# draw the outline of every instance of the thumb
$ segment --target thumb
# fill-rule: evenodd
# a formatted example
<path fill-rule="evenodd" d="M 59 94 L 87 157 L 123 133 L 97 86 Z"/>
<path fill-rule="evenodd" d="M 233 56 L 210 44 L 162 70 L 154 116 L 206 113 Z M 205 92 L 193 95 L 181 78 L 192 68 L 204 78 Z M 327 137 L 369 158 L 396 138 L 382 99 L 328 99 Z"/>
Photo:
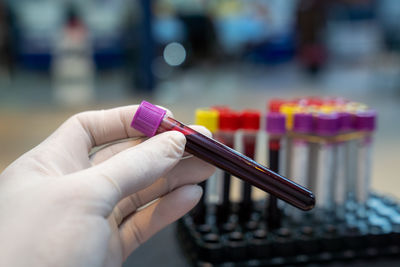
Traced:
<path fill-rule="evenodd" d="M 170 131 L 153 137 L 138 145 L 122 152 L 105 161 L 100 164 L 75 174 L 76 178 L 80 179 L 93 188 L 94 183 L 97 186 L 105 185 L 107 191 L 106 195 L 102 190 L 96 190 L 104 196 L 114 205 L 124 198 L 151 185 L 158 179 L 174 167 L 182 157 L 186 143 L 186 138 L 182 133 L 175 131 Z"/>

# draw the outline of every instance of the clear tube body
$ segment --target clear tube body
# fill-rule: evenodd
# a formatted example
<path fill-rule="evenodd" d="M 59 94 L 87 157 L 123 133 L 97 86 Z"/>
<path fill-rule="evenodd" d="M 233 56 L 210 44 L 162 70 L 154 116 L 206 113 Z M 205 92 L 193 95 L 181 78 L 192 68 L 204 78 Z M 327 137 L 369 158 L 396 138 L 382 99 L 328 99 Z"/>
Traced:
<path fill-rule="evenodd" d="M 358 144 L 358 140 L 349 140 L 346 144 L 346 150 L 347 166 L 346 170 L 348 179 L 347 180 L 346 187 L 347 201 L 349 208 L 350 208 L 354 207 L 355 201 L 356 184 L 358 169 L 357 171 L 358 162 L 357 164 L 358 158 L 358 154 L 357 150 Z"/>
<path fill-rule="evenodd" d="M 315 199 L 313 193 L 307 189 L 272 171 L 251 159 L 243 155 L 223 144 L 211 138 L 205 136 L 188 127 L 172 118 L 165 116 L 158 129 L 157 133 L 174 130 L 182 133 L 186 136 L 187 142 L 186 147 L 186 151 L 196 156 L 213 165 L 222 169 L 260 189 L 273 195 L 303 210 L 309 210 L 313 208 L 315 204 Z"/>
<path fill-rule="evenodd" d="M 338 142 L 336 145 L 336 161 L 334 184 L 334 196 L 335 216 L 339 219 L 344 219 L 345 215 L 345 205 L 347 198 L 347 182 L 349 178 L 348 175 L 348 164 L 347 143 L 345 142 Z"/>
<path fill-rule="evenodd" d="M 365 216 L 366 210 L 365 205 L 368 199 L 369 195 L 371 179 L 371 174 L 372 138 L 371 134 L 366 134 L 366 136 L 358 140 L 357 147 L 357 160 L 358 158 L 357 167 L 357 171 L 355 191 L 355 198 L 360 208 L 358 210 L 360 216 Z"/>
<path fill-rule="evenodd" d="M 286 136 L 282 138 L 281 142 L 283 143 L 283 147 L 282 151 L 283 153 L 281 157 L 285 160 L 283 160 L 280 162 L 281 166 L 279 167 L 282 167 L 280 173 L 285 176 L 288 177 L 292 176 L 291 175 L 290 173 L 291 169 L 291 161 L 292 147 L 292 143 L 293 141 L 291 136 L 287 135 Z"/>
<path fill-rule="evenodd" d="M 332 143 L 320 143 L 317 145 L 316 156 L 316 175 L 315 186 L 314 191 L 318 199 L 316 206 L 317 210 L 316 211 L 317 215 L 321 220 L 325 215 L 325 211 L 331 211 L 333 207 L 333 187 L 335 175 L 335 145 Z"/>
<path fill-rule="evenodd" d="M 292 180 L 297 183 L 306 185 L 308 182 L 309 171 L 307 167 L 309 164 L 309 154 L 310 148 L 308 142 L 302 139 L 294 138 L 292 144 L 291 165 L 291 169 L 290 171 Z"/>
<path fill-rule="evenodd" d="M 310 147 L 309 143 L 305 140 L 297 137 L 292 138 L 292 152 L 290 156 L 290 172 L 292 180 L 297 183 L 307 185 L 309 182 L 310 171 L 308 167 L 309 166 L 310 152 Z M 291 207 L 287 207 L 287 211 L 289 215 L 294 221 L 299 222 L 303 219 L 303 213 L 299 212 Z"/>

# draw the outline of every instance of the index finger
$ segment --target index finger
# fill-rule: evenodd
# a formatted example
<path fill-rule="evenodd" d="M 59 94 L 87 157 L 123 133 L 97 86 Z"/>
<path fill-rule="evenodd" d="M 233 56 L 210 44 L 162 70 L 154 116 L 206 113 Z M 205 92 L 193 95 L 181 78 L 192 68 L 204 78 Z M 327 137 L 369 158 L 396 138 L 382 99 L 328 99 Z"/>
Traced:
<path fill-rule="evenodd" d="M 131 127 L 130 127 L 132 119 L 138 108 L 138 105 L 133 105 L 106 110 L 96 111 L 89 111 L 77 114 L 66 121 L 53 135 L 48 138 L 51 140 L 56 140 L 75 147 L 84 147 L 89 152 L 93 147 L 102 145 L 119 140 L 135 137 L 140 137 L 144 136 L 142 133 Z"/>

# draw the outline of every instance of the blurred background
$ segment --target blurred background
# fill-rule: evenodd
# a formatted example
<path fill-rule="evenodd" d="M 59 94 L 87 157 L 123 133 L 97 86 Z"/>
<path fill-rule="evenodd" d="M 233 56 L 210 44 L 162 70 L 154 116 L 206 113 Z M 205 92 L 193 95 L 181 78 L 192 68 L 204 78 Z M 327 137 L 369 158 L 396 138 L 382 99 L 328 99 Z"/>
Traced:
<path fill-rule="evenodd" d="M 252 107 L 265 111 L 268 99 L 274 97 L 323 96 L 341 96 L 367 104 L 379 112 L 379 129 L 376 136 L 373 170 L 373 186 L 376 190 L 400 197 L 400 185 L 397 167 L 400 163 L 400 143 L 399 138 L 400 118 L 400 2 L 396 0 L 198 0 L 104 0 L 67 1 L 41 0 L 0 0 L 0 171 L 23 153 L 39 143 L 72 114 L 89 109 L 103 109 L 124 105 L 140 103 L 144 99 L 168 107 L 182 121 L 192 123 L 195 108 L 223 104 L 239 109 Z"/>

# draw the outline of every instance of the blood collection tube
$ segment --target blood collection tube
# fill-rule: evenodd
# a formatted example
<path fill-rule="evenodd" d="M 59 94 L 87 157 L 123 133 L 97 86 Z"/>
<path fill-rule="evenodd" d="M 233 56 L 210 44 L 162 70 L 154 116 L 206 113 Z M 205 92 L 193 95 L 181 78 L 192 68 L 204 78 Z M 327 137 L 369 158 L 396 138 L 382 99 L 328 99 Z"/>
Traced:
<path fill-rule="evenodd" d="M 260 128 L 260 121 L 261 115 L 259 111 L 251 110 L 244 110 L 240 115 L 240 127 L 242 131 L 243 149 L 244 154 L 248 157 L 254 160 L 255 158 L 257 134 Z M 252 192 L 252 185 L 248 182 L 244 182 L 242 185 L 242 198 L 240 203 L 239 218 L 240 222 L 245 222 L 249 220 L 251 213 L 253 209 Z"/>
<path fill-rule="evenodd" d="M 357 208 L 356 193 L 356 182 L 358 174 L 358 143 L 359 143 L 357 139 L 352 139 L 347 141 L 346 148 L 347 157 L 348 161 L 347 167 L 347 171 L 349 179 L 347 181 L 347 197 L 346 206 L 349 210 L 353 211 Z M 355 128 L 355 114 L 361 112 L 365 111 L 369 108 L 365 104 L 356 102 L 347 102 L 344 106 L 343 111 L 349 113 L 353 115 L 353 125 Z M 356 130 L 354 127 L 353 131 L 356 132 Z"/>
<path fill-rule="evenodd" d="M 314 188 L 318 200 L 316 204 L 317 210 L 317 217 L 321 218 L 326 215 L 325 211 L 331 211 L 333 207 L 333 189 L 335 174 L 335 143 L 328 139 L 338 134 L 339 128 L 339 117 L 337 113 L 325 114 L 321 113 L 316 116 L 315 123 L 315 134 L 323 139 L 318 143 L 316 153 L 315 179 L 313 188 Z"/>
<path fill-rule="evenodd" d="M 293 122 L 294 114 L 300 111 L 302 109 L 297 105 L 298 104 L 293 102 L 289 102 L 284 104 L 280 107 L 280 113 L 284 114 L 286 117 L 286 127 L 288 132 L 292 131 L 293 126 Z M 288 134 L 283 140 L 285 151 L 284 150 L 285 158 L 283 165 L 282 163 L 282 168 L 280 171 L 281 174 L 287 177 L 291 176 L 290 175 L 291 164 L 290 160 L 290 156 L 292 153 L 292 142 L 291 138 Z"/>
<path fill-rule="evenodd" d="M 287 176 L 286 172 L 285 174 L 287 158 L 286 157 L 287 143 L 288 137 L 283 135 L 280 141 L 279 162 L 279 167 L 278 165 L 279 170 L 279 174 L 284 175 L 282 176 Z M 287 100 L 278 98 L 274 98 L 276 99 L 270 99 L 268 102 L 267 111 L 271 113 L 281 113 L 281 107 L 285 104 L 290 103 Z M 286 116 L 285 118 L 285 128 L 286 126 Z"/>
<path fill-rule="evenodd" d="M 267 114 L 266 121 L 266 130 L 268 134 L 269 154 L 269 168 L 275 172 L 279 172 L 280 164 L 280 154 L 282 137 L 286 134 L 286 119 L 284 115 L 280 113 L 276 112 L 271 112 Z M 266 207 L 267 226 L 269 230 L 275 230 L 281 226 L 281 210 L 279 209 L 276 197 L 270 194 L 268 200 Z"/>
<path fill-rule="evenodd" d="M 369 196 L 370 187 L 371 179 L 371 164 L 372 134 L 376 127 L 376 112 L 372 110 L 367 111 L 359 112 L 355 114 L 355 129 L 360 132 L 364 133 L 364 136 L 358 140 L 357 147 L 357 153 L 358 157 L 356 183 L 356 190 L 355 195 L 357 203 L 359 204 L 358 215 L 362 217 L 366 215 L 366 202 Z"/>
<path fill-rule="evenodd" d="M 336 161 L 334 189 L 334 195 L 335 215 L 338 220 L 343 220 L 345 216 L 345 204 L 348 199 L 348 190 L 349 192 L 348 184 L 350 179 L 351 179 L 349 171 L 351 168 L 351 159 L 349 158 L 350 154 L 348 152 L 348 145 L 349 141 L 338 140 L 336 143 Z M 339 134 L 346 134 L 352 132 L 354 129 L 353 122 L 353 118 L 352 114 L 345 112 L 338 112 L 339 120 Z"/>
<path fill-rule="evenodd" d="M 209 199 L 211 194 L 215 195 L 215 192 L 211 192 L 214 191 L 209 189 L 215 189 L 216 178 L 214 174 L 209 180 L 201 182 L 199 185 L 202 187 L 203 191 L 202 197 L 197 205 L 192 212 L 192 217 L 195 224 L 202 224 L 206 223 L 207 203 L 207 196 Z M 215 133 L 218 128 L 218 112 L 214 110 L 206 109 L 197 109 L 195 117 L 195 123 L 202 126 L 206 127 L 210 132 Z"/>
<path fill-rule="evenodd" d="M 292 152 L 290 156 L 291 166 L 290 172 L 290 176 L 294 182 L 305 185 L 309 184 L 310 168 L 310 145 L 308 141 L 303 136 L 312 134 L 313 130 L 313 118 L 312 114 L 308 113 L 299 113 L 294 115 L 294 122 L 292 132 L 293 132 L 292 147 Z M 299 222 L 303 219 L 303 213 L 299 213 L 298 210 L 293 209 L 292 207 L 288 207 L 288 214 L 294 221 Z"/>
<path fill-rule="evenodd" d="M 228 147 L 233 148 L 234 146 L 235 133 L 240 127 L 239 115 L 237 112 L 226 109 L 222 110 L 218 110 L 219 114 L 219 131 L 215 134 L 215 138 L 222 143 Z M 231 204 L 230 202 L 231 174 L 228 172 L 223 172 L 223 179 L 219 179 L 221 186 L 219 187 L 221 191 L 219 194 L 220 198 L 217 206 L 216 213 L 216 220 L 218 224 L 222 224 L 227 222 L 229 217 Z"/>
<path fill-rule="evenodd" d="M 257 187 L 266 192 L 270 193 L 287 202 L 303 210 L 311 210 L 315 204 L 315 199 L 313 193 L 307 189 L 272 171 L 251 159 L 224 145 L 212 139 L 201 134 L 172 118 L 166 116 L 166 111 L 143 100 L 133 119 L 131 126 L 150 137 L 160 133 L 173 130 L 181 132 L 185 135 L 187 140 L 186 151 L 208 162 Z"/>

